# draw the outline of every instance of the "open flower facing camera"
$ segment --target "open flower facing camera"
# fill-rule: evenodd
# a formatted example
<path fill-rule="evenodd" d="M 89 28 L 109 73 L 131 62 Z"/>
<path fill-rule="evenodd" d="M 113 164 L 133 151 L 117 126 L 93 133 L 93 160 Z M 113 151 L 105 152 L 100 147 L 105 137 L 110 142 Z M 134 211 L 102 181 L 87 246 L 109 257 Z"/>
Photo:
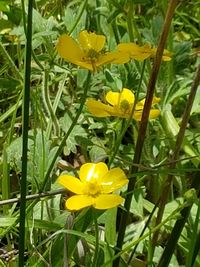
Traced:
<path fill-rule="evenodd" d="M 62 58 L 74 64 L 91 71 L 95 71 L 102 65 L 110 63 L 123 64 L 129 61 L 129 57 L 128 53 L 120 52 L 121 51 L 105 52 L 103 50 L 106 39 L 104 35 L 96 35 L 98 34 L 88 32 L 85 30 L 79 33 L 78 43 L 70 36 L 66 34 L 60 36 L 59 40 L 56 46 L 57 51 Z"/>
<path fill-rule="evenodd" d="M 136 103 L 134 111 L 132 111 L 133 107 L 134 107 L 135 97 L 132 91 L 126 88 L 123 88 L 121 92 L 115 92 L 109 91 L 106 95 L 106 100 L 109 104 L 105 104 L 99 101 L 97 101 L 93 99 L 88 99 L 86 103 L 87 107 L 91 114 L 97 117 L 107 117 L 111 116 L 123 118 L 129 118 L 132 114 L 132 118 L 138 121 L 142 120 L 141 119 L 145 101 L 145 99 L 142 100 Z M 151 109 L 149 117 L 151 119 L 155 118 L 159 116 L 160 112 L 158 109 Z M 153 100 L 153 104 L 159 103 L 160 99 L 154 96 Z"/>
<path fill-rule="evenodd" d="M 124 199 L 118 195 L 112 193 L 127 184 L 128 180 L 124 172 L 119 168 L 114 168 L 109 170 L 106 164 L 102 162 L 97 163 L 86 163 L 81 166 L 79 175 L 80 179 L 73 176 L 64 174 L 59 177 L 57 181 L 67 189 L 72 192 L 76 194 L 66 200 L 66 208 L 69 210 L 79 210 L 86 207 L 91 206 L 97 209 L 107 209 L 115 207 L 122 203 Z"/>

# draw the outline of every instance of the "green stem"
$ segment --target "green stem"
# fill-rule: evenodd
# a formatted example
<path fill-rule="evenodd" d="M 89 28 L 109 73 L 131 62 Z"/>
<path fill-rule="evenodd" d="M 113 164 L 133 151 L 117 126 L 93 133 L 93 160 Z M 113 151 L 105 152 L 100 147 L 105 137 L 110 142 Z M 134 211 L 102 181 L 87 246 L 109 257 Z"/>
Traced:
<path fill-rule="evenodd" d="M 170 0 L 169 6 L 167 12 L 164 24 L 157 51 L 150 78 L 148 85 L 146 99 L 143 111 L 142 118 L 137 139 L 135 152 L 134 156 L 133 163 L 130 173 L 136 174 L 138 171 L 138 165 L 140 161 L 143 146 L 145 138 L 149 115 L 152 103 L 155 87 L 156 82 L 160 66 L 165 43 L 166 42 L 170 26 L 173 16 L 178 0 Z M 136 181 L 136 178 L 129 180 L 128 189 L 128 193 L 125 202 L 124 206 L 125 208 L 122 212 L 121 216 L 118 239 L 117 241 L 116 252 L 122 249 L 125 233 L 127 221 L 128 220 L 130 207 L 133 193 Z M 120 258 L 117 258 L 114 262 L 113 266 L 118 267 Z"/>
<path fill-rule="evenodd" d="M 21 0 L 22 11 L 23 23 L 25 36 L 27 34 L 26 23 L 26 15 L 25 8 L 25 4 L 24 0 Z"/>
<path fill-rule="evenodd" d="M 22 12 L 23 22 L 25 36 L 27 34 L 26 25 L 26 16 L 25 5 L 24 0 L 21 0 L 22 6 Z M 40 68 L 40 69 L 44 71 L 44 67 L 43 66 L 38 59 L 33 49 L 32 52 L 32 56 L 36 63 Z"/>
<path fill-rule="evenodd" d="M 58 121 L 56 116 L 53 110 L 49 94 L 49 89 L 48 84 L 49 74 L 48 70 L 45 70 L 44 73 L 43 91 L 43 100 L 47 111 L 50 117 L 50 121 L 52 121 L 54 128 L 54 135 L 59 137 L 60 133 L 60 130 Z"/>
<path fill-rule="evenodd" d="M 71 34 L 77 26 L 78 23 L 81 18 L 82 15 L 87 4 L 88 0 L 85 0 L 82 5 L 82 7 L 80 7 L 80 9 L 79 14 L 78 14 L 75 22 L 71 29 L 69 31 L 68 35 L 72 35 Z"/>
<path fill-rule="evenodd" d="M 58 190 L 51 191 L 40 193 L 33 194 L 29 195 L 26 196 L 26 200 L 32 200 L 36 199 L 38 200 L 45 197 L 49 197 L 54 196 L 56 195 L 65 193 L 67 191 L 64 189 L 56 189 Z M 9 199 L 1 200 L 0 202 L 0 206 L 7 205 L 15 203 L 19 203 L 21 202 L 21 198 L 11 198 Z"/>
<path fill-rule="evenodd" d="M 129 5 L 127 17 L 127 22 L 129 37 L 131 42 L 134 42 L 134 34 L 132 21 L 133 19 L 133 1 L 131 0 L 129 1 Z"/>
<path fill-rule="evenodd" d="M 33 0 L 29 0 L 28 5 L 28 10 L 27 33 L 26 48 L 25 69 L 25 73 L 24 75 L 25 79 L 24 83 L 23 110 L 23 122 L 22 135 L 23 139 L 22 150 L 22 171 L 21 184 L 20 182 L 21 187 L 20 191 L 21 197 L 20 214 L 19 235 L 19 267 L 25 266 L 24 265 L 24 260 L 25 238 L 25 229 L 26 207 L 26 195 L 27 173 L 27 165 L 28 143 L 28 139 L 29 117 L 29 112 L 30 90 L 31 67 L 31 59 L 32 37 L 32 12 Z"/>
<path fill-rule="evenodd" d="M 59 83 L 58 90 L 56 96 L 54 100 L 53 107 L 52 105 L 53 112 L 55 115 L 58 105 L 58 104 L 60 100 L 63 90 L 64 86 L 66 82 L 66 79 L 68 74 L 66 74 L 63 78 L 63 80 Z M 47 135 L 47 139 L 51 138 L 50 137 L 50 135 L 53 123 L 50 119 L 47 126 L 46 135 Z"/>
<path fill-rule="evenodd" d="M 146 222 L 144 227 L 141 232 L 139 236 L 139 238 L 141 238 L 145 232 L 145 231 L 149 225 L 157 208 L 159 200 L 154 206 L 154 207 L 151 213 L 148 218 L 147 222 Z M 133 257 L 136 251 L 139 244 L 138 242 L 134 247 L 133 251 L 132 251 L 127 263 L 128 265 L 130 264 Z"/>
<path fill-rule="evenodd" d="M 84 87 L 84 91 L 82 96 L 80 105 L 76 115 L 71 125 L 68 130 L 68 131 L 61 142 L 55 154 L 47 171 L 45 176 L 43 185 L 41 188 L 40 192 L 42 192 L 45 188 L 46 184 L 49 179 L 52 169 L 53 171 L 54 165 L 58 157 L 62 151 L 63 147 L 66 145 L 66 141 L 69 136 L 71 133 L 78 120 L 80 116 L 84 105 L 87 97 L 87 92 L 89 87 L 91 76 L 91 72 L 88 72 L 88 74 Z"/>
<path fill-rule="evenodd" d="M 93 264 L 92 266 L 94 267 L 98 267 L 98 261 L 99 245 L 99 229 L 98 225 L 97 218 L 95 210 L 93 210 L 94 221 L 95 225 L 95 240 L 96 238 L 95 247 L 95 251 L 94 255 Z"/>
<path fill-rule="evenodd" d="M 4 200 L 9 199 L 10 193 L 10 181 L 9 168 L 9 164 L 7 158 L 7 150 L 6 152 L 7 147 L 7 143 L 5 143 L 3 147 L 3 168 L 2 185 L 2 199 Z M 3 213 L 4 215 L 8 214 L 9 210 L 9 206 L 7 205 L 6 204 L 3 208 Z"/>
<path fill-rule="evenodd" d="M 142 68 L 142 72 L 141 72 L 139 84 L 135 95 L 135 102 L 134 102 L 130 116 L 127 122 L 125 121 L 127 120 L 123 120 L 122 127 L 121 126 L 121 131 L 118 138 L 116 142 L 114 151 L 109 161 L 109 165 L 110 167 L 119 149 L 119 147 L 121 143 L 122 139 L 126 132 L 132 120 L 132 117 L 134 113 L 136 105 L 138 100 L 141 87 L 142 81 L 144 76 L 144 72 L 146 63 L 146 59 L 143 63 Z"/>
<path fill-rule="evenodd" d="M 168 82 L 168 86 L 172 85 L 173 84 L 174 76 L 174 60 L 172 56 L 172 60 L 170 62 L 169 61 L 167 66 Z M 174 42 L 173 37 L 174 36 L 173 33 L 173 26 L 172 24 L 169 32 L 168 43 L 168 47 L 169 51 L 173 51 L 173 46 Z"/>
<path fill-rule="evenodd" d="M 188 207 L 188 201 L 186 201 L 182 204 L 176 209 L 165 219 L 158 225 L 142 236 L 136 240 L 131 241 L 130 243 L 123 248 L 123 250 L 121 250 L 113 257 L 112 261 L 114 261 L 122 255 L 131 250 L 131 248 L 140 243 L 153 233 L 165 225 L 172 220 L 174 220 L 180 213 L 180 211 L 182 211 L 186 208 Z M 100 267 L 104 267 L 107 266 L 112 262 L 110 261 L 106 262 Z M 164 267 L 169 266 L 167 265 L 163 266 Z"/>
<path fill-rule="evenodd" d="M 193 262 L 193 258 L 195 250 L 195 245 L 197 244 L 198 232 L 198 228 L 200 216 L 200 201 L 198 200 L 197 206 L 197 210 L 195 219 L 194 224 L 191 230 L 191 238 L 189 242 L 190 251 L 189 249 L 188 254 L 186 260 L 185 267 L 189 267 L 193 266 L 194 260 Z M 195 256 L 194 258 L 196 258 Z"/>
<path fill-rule="evenodd" d="M 6 61 L 7 62 L 8 62 L 11 68 L 16 75 L 17 78 L 21 81 L 23 81 L 23 77 L 16 66 L 12 59 L 5 49 L 2 43 L 0 41 L 0 51 L 5 59 Z"/>
<path fill-rule="evenodd" d="M 13 136 L 14 131 L 15 121 L 16 121 L 17 113 L 18 108 L 22 105 L 22 102 L 23 90 L 22 90 L 17 100 L 16 104 L 12 106 L 13 110 L 12 108 L 12 113 L 13 113 L 11 121 L 10 126 L 9 132 L 7 140 L 8 146 L 11 144 L 12 140 L 14 135 Z"/>

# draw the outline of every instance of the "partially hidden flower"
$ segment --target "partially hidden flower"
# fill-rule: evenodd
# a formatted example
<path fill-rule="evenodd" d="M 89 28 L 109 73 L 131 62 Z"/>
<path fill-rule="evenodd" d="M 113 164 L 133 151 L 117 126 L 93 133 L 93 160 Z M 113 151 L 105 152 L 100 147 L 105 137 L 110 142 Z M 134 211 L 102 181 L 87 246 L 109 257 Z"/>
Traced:
<path fill-rule="evenodd" d="M 94 33 L 84 30 L 79 33 L 79 44 L 70 36 L 66 34 L 60 36 L 59 40 L 56 46 L 57 51 L 62 58 L 74 64 L 91 71 L 96 71 L 98 67 L 105 64 L 112 63 L 119 64 L 123 64 L 129 61 L 129 56 L 125 53 L 117 51 L 109 52 L 104 52 L 102 51 L 104 47 L 106 39 L 104 35 L 98 35 Z"/>
<path fill-rule="evenodd" d="M 119 43 L 117 47 L 118 51 L 122 53 L 126 53 L 129 55 L 130 59 L 134 59 L 140 61 L 142 61 L 150 57 L 155 57 L 155 56 L 157 49 L 158 48 L 151 48 L 151 46 L 147 44 L 143 45 L 145 46 L 140 46 L 134 43 Z M 165 49 L 164 50 L 162 58 L 163 61 L 170 61 L 171 59 L 172 53 Z"/>
<path fill-rule="evenodd" d="M 142 100 L 136 103 L 135 108 L 133 113 L 132 109 L 134 108 L 135 97 L 132 91 L 126 88 L 123 88 L 121 92 L 114 92 L 110 91 L 107 93 L 105 97 L 108 104 L 105 104 L 99 101 L 92 99 L 91 98 L 87 100 L 86 104 L 90 113 L 95 116 L 98 117 L 107 117 L 111 116 L 123 118 L 129 118 L 132 114 L 132 118 L 138 121 L 140 121 L 142 117 L 142 114 L 145 102 L 145 99 Z M 155 118 L 159 116 L 160 112 L 158 109 L 151 109 L 149 117 L 151 119 Z M 154 97 L 153 100 L 152 104 L 154 104 L 159 103 L 160 99 L 161 98 Z"/>
<path fill-rule="evenodd" d="M 60 176 L 57 181 L 67 189 L 74 193 L 74 195 L 67 199 L 65 205 L 68 210 L 72 210 L 76 211 L 86 207 L 92 206 L 97 209 L 107 209 L 115 207 L 122 203 L 124 199 L 118 195 L 112 193 L 127 184 L 128 180 L 124 172 L 119 168 L 114 168 L 109 170 L 106 164 L 102 162 L 97 163 L 87 163 L 82 165 L 80 169 L 79 175 L 80 179 L 73 176 L 64 174 Z"/>

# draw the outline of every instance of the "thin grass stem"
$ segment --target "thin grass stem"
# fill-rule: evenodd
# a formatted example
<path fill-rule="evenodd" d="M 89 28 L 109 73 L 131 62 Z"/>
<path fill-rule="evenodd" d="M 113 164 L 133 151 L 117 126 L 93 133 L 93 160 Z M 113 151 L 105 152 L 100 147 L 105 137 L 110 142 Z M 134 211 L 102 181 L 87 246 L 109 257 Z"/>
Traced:
<path fill-rule="evenodd" d="M 98 267 L 98 262 L 99 246 L 99 228 L 97 220 L 97 218 L 95 210 L 93 210 L 94 221 L 95 225 L 95 250 L 94 254 L 93 265 L 91 266 L 95 267 Z"/>
<path fill-rule="evenodd" d="M 53 109 L 52 104 L 50 99 L 48 83 L 49 77 L 49 72 L 46 68 L 44 71 L 43 78 L 43 100 L 45 104 L 45 106 L 50 118 L 50 120 L 53 124 L 54 131 L 54 135 L 59 137 L 60 133 L 59 123 Z"/>
<path fill-rule="evenodd" d="M 148 85 L 146 99 L 142 115 L 141 125 L 140 126 L 137 140 L 136 145 L 135 153 L 133 161 L 134 164 L 139 164 L 142 152 L 148 121 L 148 119 L 152 103 L 155 87 L 156 81 L 157 79 L 163 53 L 169 30 L 173 16 L 178 0 L 170 0 L 164 24 L 157 51 L 150 78 Z M 124 206 L 126 208 L 122 212 L 119 229 L 120 229 L 117 242 L 116 249 L 116 253 L 122 249 L 125 233 L 131 202 L 133 193 L 127 195 Z M 130 179 L 128 186 L 128 193 L 133 191 L 136 183 L 136 179 Z M 132 173 L 137 173 L 139 168 L 133 165 L 130 171 Z M 116 258 L 113 264 L 114 267 L 118 267 L 120 258 Z"/>
<path fill-rule="evenodd" d="M 22 137 L 23 137 L 22 150 L 22 173 L 20 185 L 21 185 L 20 191 L 21 199 L 20 211 L 19 234 L 19 267 L 24 266 L 24 261 L 25 239 L 25 229 L 26 207 L 26 196 L 27 174 L 27 167 L 28 141 L 29 119 L 29 113 L 30 91 L 31 68 L 31 59 L 32 37 L 32 18 L 33 0 L 28 1 L 28 13 L 27 28 L 26 51 L 25 65 L 24 82 L 23 108 Z"/>

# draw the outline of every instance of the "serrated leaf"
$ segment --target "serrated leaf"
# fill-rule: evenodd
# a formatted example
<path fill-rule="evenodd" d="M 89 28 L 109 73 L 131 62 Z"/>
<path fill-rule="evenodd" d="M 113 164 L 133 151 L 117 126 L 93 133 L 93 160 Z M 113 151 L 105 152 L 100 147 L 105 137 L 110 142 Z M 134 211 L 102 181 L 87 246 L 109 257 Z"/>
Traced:
<path fill-rule="evenodd" d="M 75 137 L 79 136 L 83 137 L 87 137 L 86 131 L 79 125 L 76 125 L 73 129 L 66 141 L 65 154 L 65 155 L 69 155 L 70 153 L 71 152 L 76 153 L 76 146 L 82 144 L 79 144 L 75 138 Z M 66 112 L 64 116 L 60 119 L 60 123 L 61 127 L 66 134 L 72 123 L 72 121 L 68 114 Z"/>

